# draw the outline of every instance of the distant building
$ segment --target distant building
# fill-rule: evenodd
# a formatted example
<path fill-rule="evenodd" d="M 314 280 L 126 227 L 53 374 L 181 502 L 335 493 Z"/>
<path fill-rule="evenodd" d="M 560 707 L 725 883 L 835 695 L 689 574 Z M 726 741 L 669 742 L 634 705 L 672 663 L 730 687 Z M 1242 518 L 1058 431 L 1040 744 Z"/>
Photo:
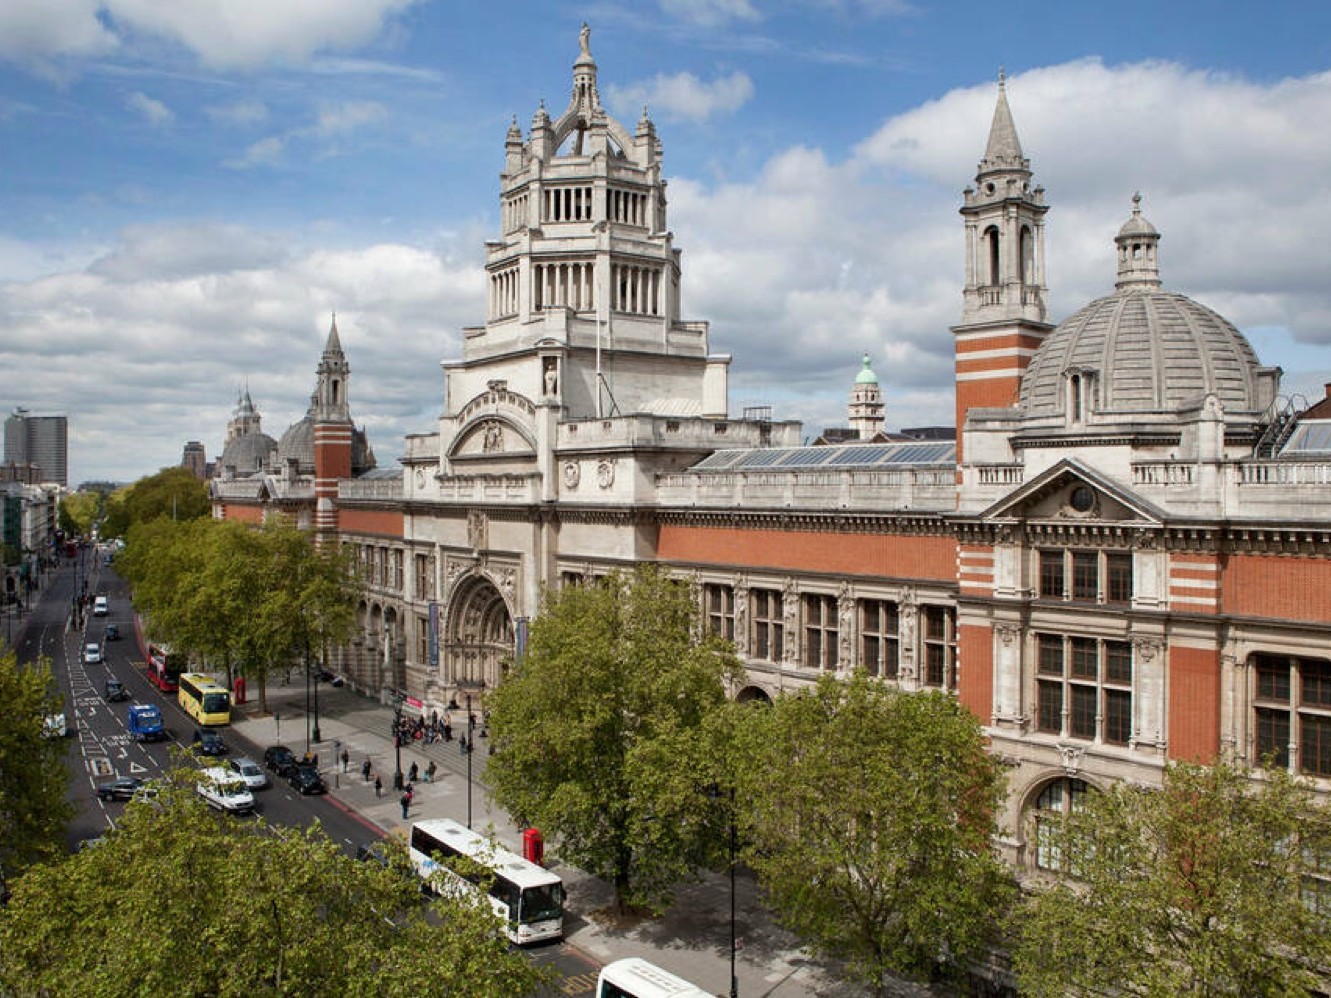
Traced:
<path fill-rule="evenodd" d="M 184 447 L 181 465 L 190 470 L 195 477 L 204 481 L 208 476 L 208 469 L 204 444 L 198 441 L 188 441 Z"/>
<path fill-rule="evenodd" d="M 11 416 L 6 419 L 4 434 L 4 463 L 17 465 L 32 464 L 41 468 L 41 481 L 68 486 L 68 442 L 67 419 L 66 415 L 32 415 L 26 408 L 16 408 Z"/>

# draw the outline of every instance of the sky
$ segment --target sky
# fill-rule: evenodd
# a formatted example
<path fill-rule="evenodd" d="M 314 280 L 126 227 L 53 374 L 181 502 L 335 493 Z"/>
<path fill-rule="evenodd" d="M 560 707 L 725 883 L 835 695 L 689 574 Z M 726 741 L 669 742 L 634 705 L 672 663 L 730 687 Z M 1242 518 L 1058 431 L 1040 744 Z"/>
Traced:
<path fill-rule="evenodd" d="M 441 363 L 461 358 L 461 329 L 485 322 L 484 241 L 498 236 L 499 177 L 510 122 L 527 131 L 541 101 L 556 115 L 567 105 L 580 25 L 587 22 L 603 105 L 631 129 L 646 106 L 663 145 L 671 230 L 682 253 L 682 318 L 710 322 L 712 352 L 731 354 L 730 411 L 770 404 L 774 418 L 802 420 L 806 437 L 845 423 L 849 391 L 867 353 L 884 391 L 887 427 L 952 424 L 953 325 L 961 318 L 963 228 L 957 210 L 983 153 L 1002 69 L 1021 144 L 1046 195 L 1047 279 L 1054 322 L 1114 288 L 1114 236 L 1141 192 L 1143 213 L 1160 231 L 1163 284 L 1220 312 L 1247 335 L 1262 362 L 1284 368 L 1283 395 L 1321 398 L 1331 369 L 1331 4 L 1301 0 L 1119 0 L 1113 3 L 934 0 L 513 0 L 1 0 L 0 5 L 0 407 L 69 415 L 70 481 L 130 481 L 180 462 L 184 442 L 199 439 L 216 458 L 239 393 L 247 388 L 274 438 L 305 414 L 333 312 L 351 366 L 350 405 L 384 467 L 403 453 L 405 434 L 432 432 L 444 403 Z"/>

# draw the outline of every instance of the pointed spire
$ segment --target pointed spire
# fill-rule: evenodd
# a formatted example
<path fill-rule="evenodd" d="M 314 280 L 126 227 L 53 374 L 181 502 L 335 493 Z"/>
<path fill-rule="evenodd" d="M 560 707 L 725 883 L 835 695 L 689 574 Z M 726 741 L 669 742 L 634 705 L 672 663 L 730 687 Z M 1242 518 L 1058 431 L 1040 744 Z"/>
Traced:
<path fill-rule="evenodd" d="M 1133 208 L 1131 216 L 1123 225 L 1115 238 L 1118 254 L 1118 264 L 1116 290 L 1161 288 L 1162 284 L 1159 273 L 1158 246 L 1161 237 L 1158 231 L 1141 213 L 1141 196 L 1139 192 L 1132 197 Z"/>
<path fill-rule="evenodd" d="M 991 170 L 1014 169 L 1028 169 L 1029 165 L 1024 157 L 1006 95 L 1005 74 L 1000 67 L 998 82 L 998 95 L 985 154 L 979 168 L 981 174 Z"/>
<path fill-rule="evenodd" d="M 343 352 L 338 333 L 336 323 L 336 314 L 334 310 L 332 314 L 332 319 L 330 329 L 324 350 L 324 355 L 335 354 L 342 354 Z"/>

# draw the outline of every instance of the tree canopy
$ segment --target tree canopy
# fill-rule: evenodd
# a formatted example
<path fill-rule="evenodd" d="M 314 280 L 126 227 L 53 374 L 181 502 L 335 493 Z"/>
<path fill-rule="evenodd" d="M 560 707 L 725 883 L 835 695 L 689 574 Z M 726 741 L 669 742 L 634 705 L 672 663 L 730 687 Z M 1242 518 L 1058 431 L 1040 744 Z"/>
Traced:
<path fill-rule="evenodd" d="M 176 521 L 160 518 L 135 525 L 120 561 L 120 571 L 134 586 L 136 606 L 149 618 L 151 634 L 229 674 L 238 671 L 259 684 L 260 709 L 266 710 L 266 679 L 271 670 L 301 657 L 305 660 L 345 641 L 352 629 L 358 589 L 350 551 L 333 546 L 318 547 L 311 534 L 279 519 L 257 528 L 234 522 L 203 519 Z"/>
<path fill-rule="evenodd" d="M 102 536 L 126 538 L 132 526 L 161 518 L 183 521 L 207 516 L 211 510 L 207 484 L 195 477 L 189 469 L 182 467 L 168 467 L 112 494 L 106 499 Z"/>
<path fill-rule="evenodd" d="M 0 914 L 0 991 L 9 994 L 202 994 L 222 996 L 461 995 L 501 998 L 533 993 L 542 977 L 522 956 L 511 951 L 490 905 L 481 896 L 440 897 L 427 908 L 400 841 L 385 841 L 386 863 L 354 861 L 319 829 L 277 828 L 210 812 L 192 791 L 192 773 L 181 769 L 168 778 L 155 802 L 132 802 L 102 844 L 32 870 L 11 884 L 14 896 Z"/>
<path fill-rule="evenodd" d="M 65 799 L 70 777 L 63 758 L 68 746 L 63 738 L 46 736 L 45 717 L 62 712 L 65 706 L 47 660 L 31 666 L 20 666 L 13 651 L 0 656 L 0 703 L 4 703 L 5 721 L 0 726 L 0 866 L 7 877 L 65 851 L 64 829 L 74 810 Z"/>
<path fill-rule="evenodd" d="M 1014 893 L 1011 878 L 992 846 L 1004 784 L 999 764 L 987 752 L 979 721 L 946 693 L 906 693 L 857 673 L 846 680 L 824 675 L 814 688 L 778 697 L 770 709 L 748 709 L 733 747 L 737 808 L 747 858 L 781 921 L 823 953 L 846 960 L 863 982 L 880 989 L 888 971 L 924 979 L 960 974 L 987 943 Z"/>
<path fill-rule="evenodd" d="M 57 512 L 58 526 L 67 536 L 89 535 L 103 507 L 104 495 L 98 491 L 85 490 L 67 494 L 60 499 Z"/>
<path fill-rule="evenodd" d="M 1086 794 L 1081 806 L 1047 830 L 1047 854 L 1062 858 L 1069 880 L 1049 885 L 1029 900 L 1014 961 L 1025 994 L 1053 997 L 1080 990 L 1167 996 L 1303 996 L 1315 990 L 1331 960 L 1331 935 L 1327 921 L 1331 892 L 1307 875 L 1331 870 L 1331 813 L 1315 803 L 1310 789 L 1280 770 L 1256 777 L 1246 769 L 1221 763 L 1205 766 L 1178 763 L 1166 768 L 1160 790 L 1122 784 Z"/>
<path fill-rule="evenodd" d="M 487 699 L 495 753 L 486 771 L 497 801 L 512 814 L 542 828 L 564 858 L 614 884 L 620 906 L 663 907 L 674 889 L 706 856 L 711 829 L 703 822 L 680 821 L 681 813 L 700 814 L 706 804 L 696 780 L 670 778 L 687 771 L 670 748 L 693 743 L 707 715 L 725 702 L 725 683 L 739 676 L 739 663 L 730 644 L 703 632 L 693 589 L 648 565 L 635 571 L 545 594 L 540 615 L 533 625 L 525 657 Z"/>

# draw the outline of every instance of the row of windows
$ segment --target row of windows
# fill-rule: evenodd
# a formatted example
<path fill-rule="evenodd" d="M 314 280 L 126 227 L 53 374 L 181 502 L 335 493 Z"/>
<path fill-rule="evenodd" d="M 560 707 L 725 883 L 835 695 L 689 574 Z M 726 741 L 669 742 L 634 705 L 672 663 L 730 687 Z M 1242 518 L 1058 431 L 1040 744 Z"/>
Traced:
<path fill-rule="evenodd" d="M 1133 565 L 1131 553 L 1067 549 L 1039 550 L 1039 595 L 1043 598 L 1117 604 L 1129 604 L 1133 595 Z"/>
<path fill-rule="evenodd" d="M 902 646 L 900 606 L 894 601 L 859 599 L 853 602 L 858 624 L 858 658 L 846 666 L 863 668 L 871 675 L 893 680 L 899 679 Z M 798 631 L 800 661 L 805 668 L 834 671 L 841 667 L 840 654 L 842 630 L 851 627 L 852 620 L 841 618 L 839 597 L 823 594 L 804 594 L 799 599 Z M 955 608 L 923 604 L 919 609 L 921 644 L 920 682 L 926 686 L 955 690 L 957 685 Z M 788 635 L 783 592 L 755 587 L 748 592 L 750 619 L 747 654 L 752 660 L 777 663 L 784 660 Z M 704 613 L 711 633 L 735 641 L 735 599 L 733 586 L 706 583 L 703 588 Z"/>
<path fill-rule="evenodd" d="M 404 550 L 373 545 L 360 545 L 358 553 L 359 566 L 362 580 L 367 585 L 401 592 L 405 581 Z"/>
<path fill-rule="evenodd" d="M 1273 765 L 1290 769 L 1292 761 L 1297 772 L 1309 776 L 1331 777 L 1331 661 L 1259 654 L 1252 659 L 1255 675 L 1255 761 L 1261 763 L 1269 759 Z"/>

